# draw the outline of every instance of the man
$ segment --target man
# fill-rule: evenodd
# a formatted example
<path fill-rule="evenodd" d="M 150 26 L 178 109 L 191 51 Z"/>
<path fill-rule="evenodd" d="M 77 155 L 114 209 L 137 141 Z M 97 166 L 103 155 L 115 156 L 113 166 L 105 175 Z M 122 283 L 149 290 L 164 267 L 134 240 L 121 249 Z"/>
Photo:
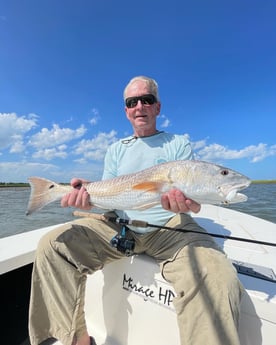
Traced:
<path fill-rule="evenodd" d="M 177 295 L 174 301 L 182 345 L 200 345 L 204 344 L 221 345 L 239 345 L 238 331 L 239 307 L 242 290 L 235 271 L 231 264 L 209 235 L 190 232 L 186 233 L 152 228 L 136 228 L 131 226 L 127 231 L 127 237 L 135 243 L 134 252 L 146 254 L 156 259 L 159 264 L 163 276 L 173 287 Z M 123 253 L 110 245 L 110 240 L 121 230 L 119 224 L 107 223 L 89 218 L 76 221 L 62 226 L 43 237 L 39 244 L 34 265 L 30 306 L 30 337 L 32 345 L 38 345 L 48 338 L 53 337 L 60 340 L 63 345 L 88 345 L 96 344 L 95 339 L 87 333 L 83 312 L 85 283 L 87 274 L 91 274 L 109 262 L 125 257 Z M 159 99 L 157 83 L 151 78 L 140 76 L 132 79 L 124 90 L 125 109 L 126 115 L 133 128 L 133 135 L 110 146 L 106 154 L 103 177 L 105 179 L 138 171 L 166 161 L 185 159 L 192 159 L 191 144 L 182 136 L 161 132 L 156 129 L 156 119 L 160 112 L 161 104 Z M 200 205 L 185 197 L 179 190 L 172 190 L 162 196 L 161 205 L 142 211 L 115 211 L 121 217 L 131 219 L 142 219 L 150 223 L 192 230 L 202 230 L 187 213 L 191 211 L 196 213 L 200 211 Z M 86 210 L 91 208 L 88 194 L 84 187 L 78 188 L 84 180 L 74 178 L 70 183 L 76 188 L 61 200 L 62 207 L 72 206 Z"/>

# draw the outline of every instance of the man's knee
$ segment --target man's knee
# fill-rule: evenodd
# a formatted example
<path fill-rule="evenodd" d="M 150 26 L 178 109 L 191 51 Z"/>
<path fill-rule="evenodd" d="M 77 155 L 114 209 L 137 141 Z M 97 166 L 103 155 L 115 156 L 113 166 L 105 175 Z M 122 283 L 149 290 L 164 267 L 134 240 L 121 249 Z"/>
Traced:
<path fill-rule="evenodd" d="M 52 251 L 53 247 L 53 245 L 57 240 L 60 236 L 60 235 L 66 231 L 70 231 L 71 227 L 73 226 L 69 223 L 62 225 L 48 232 L 41 237 L 38 243 L 38 245 L 36 251 L 36 257 L 40 254 L 45 254 L 49 251 Z"/>

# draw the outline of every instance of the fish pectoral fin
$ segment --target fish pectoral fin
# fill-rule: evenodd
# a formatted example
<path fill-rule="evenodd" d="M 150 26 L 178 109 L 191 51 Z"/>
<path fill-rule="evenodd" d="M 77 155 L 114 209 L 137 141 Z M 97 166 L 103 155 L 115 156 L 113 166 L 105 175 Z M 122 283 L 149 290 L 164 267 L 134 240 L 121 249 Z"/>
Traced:
<path fill-rule="evenodd" d="M 137 184 L 132 187 L 132 189 L 137 190 L 142 190 L 146 192 L 159 192 L 163 186 L 163 183 L 159 181 L 154 182 L 152 181 L 148 181 L 144 182 Z"/>

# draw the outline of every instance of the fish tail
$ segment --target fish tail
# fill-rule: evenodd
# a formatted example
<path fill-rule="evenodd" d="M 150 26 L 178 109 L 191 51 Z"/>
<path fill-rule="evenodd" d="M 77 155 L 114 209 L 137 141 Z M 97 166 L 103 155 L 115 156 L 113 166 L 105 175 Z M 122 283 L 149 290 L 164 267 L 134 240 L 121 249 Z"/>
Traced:
<path fill-rule="evenodd" d="M 48 204 L 53 202 L 59 199 L 69 191 L 72 188 L 68 186 L 63 186 L 52 181 L 43 178 L 35 177 L 30 177 L 28 180 L 30 184 L 31 188 L 31 192 L 29 201 L 26 213 L 26 215 L 29 215 L 36 211 L 41 209 Z"/>

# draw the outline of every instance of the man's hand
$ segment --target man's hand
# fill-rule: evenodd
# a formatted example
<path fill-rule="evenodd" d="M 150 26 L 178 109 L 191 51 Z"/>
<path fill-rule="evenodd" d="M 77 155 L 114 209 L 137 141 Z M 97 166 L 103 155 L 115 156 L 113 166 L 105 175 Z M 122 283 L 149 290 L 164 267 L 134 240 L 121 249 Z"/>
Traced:
<path fill-rule="evenodd" d="M 162 195 L 161 200 L 162 207 L 165 209 L 175 213 L 185 213 L 191 211 L 194 213 L 198 213 L 201 209 L 201 205 L 190 199 L 186 198 L 184 194 L 179 190 L 175 189 L 174 189 Z"/>
<path fill-rule="evenodd" d="M 90 199 L 89 195 L 87 191 L 82 185 L 84 183 L 90 182 L 82 179 L 74 178 L 71 181 L 71 185 L 74 189 L 69 193 L 64 196 L 61 201 L 61 206 L 63 207 L 67 207 L 69 206 L 79 208 L 85 210 L 89 210 L 92 208 L 92 204 L 90 203 Z"/>

